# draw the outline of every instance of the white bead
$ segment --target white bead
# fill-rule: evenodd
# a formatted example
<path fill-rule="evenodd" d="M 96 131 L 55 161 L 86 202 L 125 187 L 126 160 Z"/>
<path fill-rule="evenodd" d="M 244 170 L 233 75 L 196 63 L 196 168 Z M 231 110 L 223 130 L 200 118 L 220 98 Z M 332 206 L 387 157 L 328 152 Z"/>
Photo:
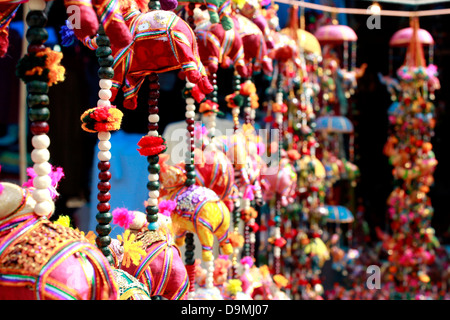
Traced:
<path fill-rule="evenodd" d="M 110 106 L 111 104 L 109 100 L 105 100 L 99 99 L 97 103 L 98 108 L 99 107 L 103 107 Z"/>
<path fill-rule="evenodd" d="M 156 123 L 160 121 L 160 118 L 158 114 L 150 114 L 148 117 L 148 121 L 152 123 Z"/>
<path fill-rule="evenodd" d="M 160 192 L 158 191 L 149 191 L 148 196 L 149 194 L 149 198 L 156 199 L 158 199 L 160 194 Z"/>
<path fill-rule="evenodd" d="M 274 256 L 278 258 L 279 257 L 281 256 L 281 248 L 277 247 L 275 247 L 274 250 Z"/>
<path fill-rule="evenodd" d="M 33 168 L 36 174 L 40 176 L 48 175 L 51 171 L 51 166 L 49 162 L 45 162 L 41 163 L 38 163 L 34 164 Z"/>
<path fill-rule="evenodd" d="M 99 150 L 104 151 L 109 151 L 111 148 L 111 142 L 109 141 L 99 141 L 98 146 Z"/>
<path fill-rule="evenodd" d="M 186 98 L 186 104 L 190 105 L 194 105 L 195 104 L 195 100 L 192 98 Z"/>
<path fill-rule="evenodd" d="M 53 200 L 51 198 L 50 192 L 48 188 L 44 188 L 46 189 L 36 189 L 32 192 L 32 196 L 35 201 L 39 203 L 40 202 L 49 201 Z"/>
<path fill-rule="evenodd" d="M 41 163 L 49 161 L 50 157 L 50 153 L 49 150 L 45 149 L 34 149 L 31 153 L 31 158 L 34 163 Z"/>
<path fill-rule="evenodd" d="M 33 136 L 31 141 L 34 148 L 39 149 L 44 149 L 48 148 L 50 144 L 50 139 L 48 135 L 43 134 L 41 135 L 37 135 Z"/>
<path fill-rule="evenodd" d="M 158 204 L 158 199 L 149 198 L 147 201 L 148 206 L 157 206 Z"/>
<path fill-rule="evenodd" d="M 111 136 L 111 133 L 107 131 L 103 132 L 98 132 L 98 136 L 97 134 L 99 140 L 104 141 L 110 140 Z"/>
<path fill-rule="evenodd" d="M 195 116 L 195 112 L 193 111 L 186 111 L 185 116 L 187 118 L 194 118 Z"/>
<path fill-rule="evenodd" d="M 28 3 L 29 9 L 32 10 L 36 10 L 41 11 L 45 9 L 46 7 L 46 2 L 43 0 L 30 0 Z"/>
<path fill-rule="evenodd" d="M 195 111 L 196 109 L 195 105 L 188 104 L 187 106 L 186 104 L 186 110 L 189 111 Z"/>
<path fill-rule="evenodd" d="M 111 158 L 111 153 L 108 151 L 99 151 L 97 155 L 99 160 L 102 161 L 109 161 Z"/>
<path fill-rule="evenodd" d="M 148 132 L 148 136 L 158 136 L 159 135 L 158 132 L 159 131 L 153 130 Z"/>
<path fill-rule="evenodd" d="M 211 129 L 212 129 L 216 127 L 216 122 L 214 121 L 210 121 L 208 124 Z"/>
<path fill-rule="evenodd" d="M 45 201 L 43 202 L 37 203 L 34 208 L 35 215 L 36 214 L 40 216 L 49 216 L 52 212 L 54 208 L 54 205 L 49 201 Z"/>
<path fill-rule="evenodd" d="M 50 176 L 46 175 L 44 176 L 36 176 L 33 180 L 33 186 L 37 189 L 45 189 L 50 187 L 52 182 Z"/>
<path fill-rule="evenodd" d="M 232 108 L 232 114 L 235 115 L 239 115 L 240 111 L 240 109 L 238 108 Z"/>
<path fill-rule="evenodd" d="M 108 79 L 100 79 L 99 84 L 100 88 L 103 89 L 110 89 L 112 86 L 112 81 Z"/>
<path fill-rule="evenodd" d="M 149 174 L 148 176 L 148 180 L 151 181 L 158 181 L 159 179 L 159 174 Z"/>
<path fill-rule="evenodd" d="M 112 96 L 112 92 L 108 89 L 101 89 L 98 94 L 99 98 L 103 100 L 109 100 Z"/>
<path fill-rule="evenodd" d="M 196 85 L 188 81 L 186 81 L 186 87 L 188 88 L 192 88 Z"/>

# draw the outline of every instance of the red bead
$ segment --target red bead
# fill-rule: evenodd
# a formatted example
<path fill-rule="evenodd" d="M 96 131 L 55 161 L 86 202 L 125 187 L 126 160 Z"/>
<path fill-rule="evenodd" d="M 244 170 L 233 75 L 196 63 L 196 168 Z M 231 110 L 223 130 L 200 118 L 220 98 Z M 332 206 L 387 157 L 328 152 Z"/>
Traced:
<path fill-rule="evenodd" d="M 108 171 L 103 171 L 99 173 L 98 178 L 102 181 L 107 181 L 111 179 L 111 173 Z"/>
<path fill-rule="evenodd" d="M 99 182 L 97 186 L 97 189 L 102 192 L 108 192 L 110 190 L 111 186 L 112 185 L 108 182 L 104 181 L 103 182 Z"/>
<path fill-rule="evenodd" d="M 27 48 L 28 53 L 35 53 L 45 50 L 45 45 L 41 44 L 32 44 L 34 45 L 29 45 Z"/>
<path fill-rule="evenodd" d="M 102 171 L 106 171 L 110 169 L 110 162 L 108 161 L 100 161 L 98 164 L 98 169 Z"/>
<path fill-rule="evenodd" d="M 47 134 L 49 130 L 49 126 L 47 122 L 43 121 L 34 121 L 36 122 L 32 122 L 30 126 L 30 130 L 33 135 Z"/>
<path fill-rule="evenodd" d="M 150 90 L 149 93 L 149 98 L 154 100 L 159 98 L 160 97 L 160 93 L 159 90 Z"/>
<path fill-rule="evenodd" d="M 152 131 L 154 130 L 158 130 L 159 127 L 158 124 L 154 123 L 149 123 L 148 126 L 148 130 Z"/>
<path fill-rule="evenodd" d="M 187 124 L 191 125 L 195 123 L 195 119 L 193 118 L 187 118 L 186 121 Z"/>
<path fill-rule="evenodd" d="M 187 129 L 189 132 L 193 132 L 195 128 L 196 127 L 192 124 L 188 124 L 190 125 L 187 125 Z"/>
<path fill-rule="evenodd" d="M 109 192 L 99 192 L 97 196 L 98 201 L 103 202 L 104 202 L 104 203 L 109 201 L 111 197 L 111 196 Z"/>
<path fill-rule="evenodd" d="M 97 209 L 98 211 L 103 213 L 104 212 L 109 212 L 111 207 L 110 208 L 110 204 L 106 202 L 107 203 L 100 203 L 97 205 Z"/>
<path fill-rule="evenodd" d="M 195 150 L 195 146 L 193 145 L 191 145 L 191 152 L 194 152 Z"/>
<path fill-rule="evenodd" d="M 159 82 L 153 82 L 149 84 L 149 88 L 152 90 L 158 90 L 160 89 L 160 85 Z"/>
<path fill-rule="evenodd" d="M 158 106 L 158 100 L 156 99 L 148 99 L 148 104 L 150 107 L 149 106 L 149 111 L 150 113 L 150 108 L 152 108 L 152 107 L 157 109 L 158 110 L 159 110 L 157 106 Z M 157 111 L 155 112 L 153 113 L 155 113 L 159 112 Z"/>
<path fill-rule="evenodd" d="M 149 75 L 148 78 L 150 82 L 155 82 L 159 80 L 159 77 L 157 73 L 153 73 Z"/>

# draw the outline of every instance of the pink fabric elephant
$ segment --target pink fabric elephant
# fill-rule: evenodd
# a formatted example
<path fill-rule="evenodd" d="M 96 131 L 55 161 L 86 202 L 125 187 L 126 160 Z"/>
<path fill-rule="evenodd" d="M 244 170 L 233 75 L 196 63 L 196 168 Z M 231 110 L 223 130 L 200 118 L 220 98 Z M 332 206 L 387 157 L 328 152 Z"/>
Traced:
<path fill-rule="evenodd" d="M 33 210 L 36 203 L 31 195 L 31 190 L 22 188 L 12 183 L 0 183 L 1 188 L 0 197 L 0 300 L 118 300 L 118 286 L 115 281 L 113 270 L 100 250 L 86 239 L 79 231 L 53 223 L 46 218 L 36 215 Z"/>

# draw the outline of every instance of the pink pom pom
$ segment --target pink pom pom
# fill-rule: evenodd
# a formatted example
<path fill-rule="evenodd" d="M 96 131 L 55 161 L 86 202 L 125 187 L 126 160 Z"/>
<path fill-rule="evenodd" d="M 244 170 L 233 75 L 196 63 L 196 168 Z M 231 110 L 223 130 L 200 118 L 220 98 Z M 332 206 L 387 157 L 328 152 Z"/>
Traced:
<path fill-rule="evenodd" d="M 128 229 L 129 227 L 132 223 L 134 219 L 134 215 L 133 211 L 129 211 L 125 208 L 117 208 L 112 211 L 113 218 L 113 223 L 118 225 L 124 228 L 124 229 Z"/>
<path fill-rule="evenodd" d="M 177 202 L 172 200 L 164 200 L 160 202 L 158 208 L 159 206 L 159 212 L 164 215 L 169 216 L 171 216 L 172 211 L 173 212 L 177 205 Z"/>
<path fill-rule="evenodd" d="M 50 192 L 51 198 L 54 199 L 58 196 L 58 193 L 56 189 L 59 182 L 64 176 L 63 168 L 59 167 L 53 168 L 55 167 L 51 166 L 51 170 L 49 174 L 49 176 L 51 179 L 51 187 L 48 188 Z M 34 170 L 33 167 L 28 167 L 27 170 L 27 175 L 30 177 L 29 180 L 24 183 L 23 183 L 22 187 L 26 188 L 30 188 L 34 187 L 33 182 L 34 178 L 38 176 L 37 175 Z"/>
<path fill-rule="evenodd" d="M 0 194 L 3 192 L 4 188 L 4 187 L 0 182 Z"/>
<path fill-rule="evenodd" d="M 240 261 L 240 263 L 244 265 L 248 265 L 250 268 L 253 264 L 253 259 L 249 256 L 247 256 L 243 258 Z"/>

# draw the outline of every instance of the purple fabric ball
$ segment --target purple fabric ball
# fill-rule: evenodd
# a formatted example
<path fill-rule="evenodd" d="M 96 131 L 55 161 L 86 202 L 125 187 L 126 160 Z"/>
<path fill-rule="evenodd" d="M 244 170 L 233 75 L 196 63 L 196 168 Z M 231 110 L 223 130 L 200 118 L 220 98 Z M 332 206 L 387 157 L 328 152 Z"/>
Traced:
<path fill-rule="evenodd" d="M 176 0 L 162 0 L 161 2 L 160 0 L 161 9 L 164 10 L 174 10 L 178 5 L 178 1 Z"/>

